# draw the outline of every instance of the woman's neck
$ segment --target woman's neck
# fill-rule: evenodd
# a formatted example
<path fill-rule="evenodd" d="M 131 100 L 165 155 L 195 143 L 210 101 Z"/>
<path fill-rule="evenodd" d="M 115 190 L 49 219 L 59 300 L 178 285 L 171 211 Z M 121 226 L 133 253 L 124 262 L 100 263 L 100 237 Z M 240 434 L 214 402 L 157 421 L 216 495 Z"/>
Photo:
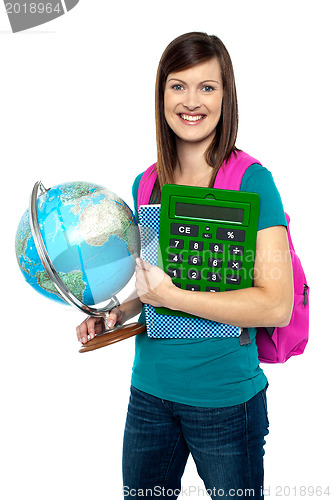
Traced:
<path fill-rule="evenodd" d="M 194 185 L 194 186 L 198 185 L 208 187 L 213 168 L 208 165 L 205 159 L 205 152 L 208 146 L 208 144 L 204 141 L 194 143 L 190 143 L 177 138 L 176 143 L 178 160 L 174 172 L 174 180 L 176 184 Z"/>

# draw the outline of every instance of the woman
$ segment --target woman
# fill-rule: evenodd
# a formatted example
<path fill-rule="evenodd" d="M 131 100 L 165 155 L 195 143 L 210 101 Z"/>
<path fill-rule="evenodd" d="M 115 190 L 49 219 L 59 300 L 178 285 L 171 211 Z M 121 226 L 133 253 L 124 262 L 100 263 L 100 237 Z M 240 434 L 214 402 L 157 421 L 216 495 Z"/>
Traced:
<path fill-rule="evenodd" d="M 193 456 L 199 474 L 212 499 L 228 495 L 237 498 L 248 496 L 263 498 L 263 473 L 264 437 L 268 432 L 266 401 L 267 380 L 259 365 L 255 336 L 257 326 L 283 326 L 289 323 L 293 301 L 292 272 L 288 248 L 286 222 L 279 194 L 269 171 L 256 163 L 247 168 L 240 190 L 259 193 L 261 199 L 256 251 L 254 284 L 252 288 L 218 293 L 200 292 L 179 289 L 163 271 L 138 260 L 136 270 L 137 296 L 111 311 L 107 325 L 121 324 L 140 312 L 143 303 L 184 311 L 211 320 L 248 328 L 252 343 L 241 347 L 238 338 L 189 339 L 151 339 L 144 333 L 137 336 L 130 399 L 125 430 L 123 454 L 123 476 L 125 492 L 134 498 L 178 498 L 181 486 L 181 479 L 189 453 Z M 150 202 L 160 201 L 160 188 L 166 183 L 207 187 L 213 187 L 218 170 L 234 152 L 238 121 L 236 92 L 232 64 L 227 50 L 218 38 L 201 33 L 188 33 L 177 38 L 166 48 L 159 65 L 156 84 L 157 167 L 158 176 Z M 77 328 L 78 338 L 84 343 L 100 329 L 99 319 L 89 318 Z M 133 192 L 136 211 L 138 187 L 142 174 L 134 181 Z M 139 321 L 145 321 L 143 312 Z"/>

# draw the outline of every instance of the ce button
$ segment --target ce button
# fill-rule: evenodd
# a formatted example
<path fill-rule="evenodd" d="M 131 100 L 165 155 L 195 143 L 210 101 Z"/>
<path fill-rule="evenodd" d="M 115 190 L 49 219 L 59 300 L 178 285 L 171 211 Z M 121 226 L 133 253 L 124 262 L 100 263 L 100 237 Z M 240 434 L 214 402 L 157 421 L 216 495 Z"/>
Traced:
<path fill-rule="evenodd" d="M 196 225 L 182 224 L 176 223 L 171 223 L 171 226 L 170 231 L 172 235 L 178 235 L 185 236 L 198 237 L 199 227 L 200 226 Z"/>

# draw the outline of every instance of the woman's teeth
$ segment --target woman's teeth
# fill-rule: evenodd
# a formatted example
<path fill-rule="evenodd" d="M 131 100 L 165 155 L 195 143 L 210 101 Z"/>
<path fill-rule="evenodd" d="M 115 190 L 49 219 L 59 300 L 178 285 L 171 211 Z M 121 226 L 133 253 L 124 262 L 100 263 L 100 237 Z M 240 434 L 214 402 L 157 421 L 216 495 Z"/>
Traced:
<path fill-rule="evenodd" d="M 186 121 L 195 122 L 202 119 L 205 115 L 199 115 L 191 116 L 193 115 L 180 114 L 180 117 Z"/>

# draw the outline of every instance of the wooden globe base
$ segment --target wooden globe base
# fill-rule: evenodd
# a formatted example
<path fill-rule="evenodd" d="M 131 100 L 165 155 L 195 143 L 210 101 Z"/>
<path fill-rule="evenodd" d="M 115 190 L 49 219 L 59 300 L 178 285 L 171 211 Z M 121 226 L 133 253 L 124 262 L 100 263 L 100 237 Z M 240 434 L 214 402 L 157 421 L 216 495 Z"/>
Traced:
<path fill-rule="evenodd" d="M 79 352 L 82 353 L 98 349 L 117 342 L 128 338 L 136 335 L 145 331 L 146 327 L 140 323 L 136 322 L 125 325 L 113 328 L 102 333 L 96 336 L 85 344 L 83 344 Z"/>

